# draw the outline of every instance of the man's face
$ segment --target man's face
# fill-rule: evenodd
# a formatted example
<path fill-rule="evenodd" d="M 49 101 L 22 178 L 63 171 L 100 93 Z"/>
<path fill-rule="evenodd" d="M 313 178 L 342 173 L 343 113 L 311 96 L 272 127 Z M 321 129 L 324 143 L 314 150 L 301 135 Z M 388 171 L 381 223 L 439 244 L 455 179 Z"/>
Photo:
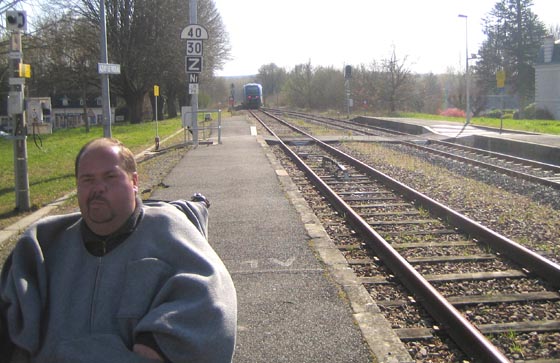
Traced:
<path fill-rule="evenodd" d="M 138 177 L 136 173 L 130 175 L 122 168 L 118 151 L 118 147 L 110 146 L 98 146 L 87 150 L 81 157 L 77 173 L 78 201 L 83 218 L 91 230 L 95 233 L 103 236 L 111 234 L 124 224 L 133 212 L 136 204 L 135 196 L 138 190 Z"/>

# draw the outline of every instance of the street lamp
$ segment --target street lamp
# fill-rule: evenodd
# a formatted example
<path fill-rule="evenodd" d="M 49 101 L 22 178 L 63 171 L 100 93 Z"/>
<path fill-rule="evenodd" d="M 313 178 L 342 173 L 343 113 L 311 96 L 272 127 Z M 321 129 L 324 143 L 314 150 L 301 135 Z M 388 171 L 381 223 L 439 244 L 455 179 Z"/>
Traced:
<path fill-rule="evenodd" d="M 466 124 L 470 124 L 470 82 L 469 67 L 468 44 L 468 19 L 467 15 L 460 14 L 457 16 L 465 19 L 465 43 L 466 71 Z"/>

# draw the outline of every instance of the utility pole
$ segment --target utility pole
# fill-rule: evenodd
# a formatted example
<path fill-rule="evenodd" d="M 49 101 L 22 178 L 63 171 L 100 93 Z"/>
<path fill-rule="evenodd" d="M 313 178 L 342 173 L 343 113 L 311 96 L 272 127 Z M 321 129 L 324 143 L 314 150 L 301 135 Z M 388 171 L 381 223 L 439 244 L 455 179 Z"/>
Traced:
<path fill-rule="evenodd" d="M 112 119 L 110 99 L 110 93 L 109 72 L 100 72 L 101 79 L 103 114 L 103 123 L 104 137 L 109 138 L 113 137 L 111 129 Z M 106 17 L 104 0 L 100 0 L 100 18 L 101 40 L 101 58 L 100 60 L 101 64 L 108 64 L 108 50 L 107 45 L 106 22 Z"/>
<path fill-rule="evenodd" d="M 7 28 L 12 31 L 10 41 L 9 64 L 10 77 L 9 82 L 10 88 L 8 102 L 8 113 L 11 118 L 13 127 L 14 153 L 15 194 L 16 200 L 16 210 L 21 211 L 28 211 L 30 208 L 30 196 L 28 175 L 27 150 L 27 127 L 24 112 L 24 94 L 25 82 L 24 73 L 22 76 L 23 61 L 22 44 L 21 39 L 22 33 L 26 28 L 26 13 L 22 11 L 7 11 L 6 16 Z"/>

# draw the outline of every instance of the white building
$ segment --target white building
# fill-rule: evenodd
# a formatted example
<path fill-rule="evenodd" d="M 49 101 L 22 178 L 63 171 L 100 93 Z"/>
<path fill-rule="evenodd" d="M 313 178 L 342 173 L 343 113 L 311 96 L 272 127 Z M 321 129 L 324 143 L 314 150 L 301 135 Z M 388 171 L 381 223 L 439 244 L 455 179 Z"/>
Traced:
<path fill-rule="evenodd" d="M 552 36 L 546 38 L 537 58 L 535 66 L 535 100 L 537 109 L 547 109 L 558 121 L 560 118 L 560 40 L 555 41 Z"/>

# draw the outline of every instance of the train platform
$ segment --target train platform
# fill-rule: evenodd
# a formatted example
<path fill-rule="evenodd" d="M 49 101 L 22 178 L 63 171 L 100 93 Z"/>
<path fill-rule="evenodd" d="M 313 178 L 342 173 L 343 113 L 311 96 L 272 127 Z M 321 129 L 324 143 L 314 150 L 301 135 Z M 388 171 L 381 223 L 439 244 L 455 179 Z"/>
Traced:
<path fill-rule="evenodd" d="M 209 240 L 231 273 L 238 295 L 238 336 L 234 362 L 410 362 L 410 357 L 390 329 L 366 291 L 356 280 L 341 254 L 334 246 L 284 170 L 276 160 L 266 143 L 256 132 L 246 115 L 223 118 L 221 144 L 216 143 L 190 150 L 163 182 L 170 187 L 158 191 L 151 197 L 158 199 L 184 198 L 195 192 L 201 192 L 210 199 Z"/>
<path fill-rule="evenodd" d="M 410 140 L 422 141 L 432 139 L 444 140 L 467 146 L 483 149 L 494 152 L 507 154 L 551 164 L 558 164 L 560 160 L 560 136 L 488 127 L 441 120 L 430 120 L 407 118 L 400 118 L 356 117 L 356 121 L 392 129 L 410 134 L 404 137 Z"/>

